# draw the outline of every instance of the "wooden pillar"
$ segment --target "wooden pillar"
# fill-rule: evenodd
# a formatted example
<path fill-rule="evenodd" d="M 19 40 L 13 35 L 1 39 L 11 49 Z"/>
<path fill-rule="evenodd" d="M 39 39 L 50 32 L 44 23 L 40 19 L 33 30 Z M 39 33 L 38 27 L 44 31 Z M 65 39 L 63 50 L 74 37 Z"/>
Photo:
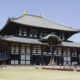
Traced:
<path fill-rule="evenodd" d="M 37 30 L 37 37 L 39 40 L 40 36 L 40 32 L 41 31 Z"/>
<path fill-rule="evenodd" d="M 77 62 L 79 66 L 79 51 L 77 47 L 76 49 L 77 57 Z"/>
<path fill-rule="evenodd" d="M 70 52 L 71 64 L 72 66 L 72 49 L 70 47 Z"/>
<path fill-rule="evenodd" d="M 78 48 L 78 52 L 79 60 L 79 66 L 80 64 L 80 48 Z"/>
<path fill-rule="evenodd" d="M 30 30 L 31 29 L 27 28 L 27 37 L 29 37 L 29 34 Z"/>
<path fill-rule="evenodd" d="M 64 53 L 63 49 L 64 50 L 62 46 L 61 49 L 61 64 L 63 67 L 63 58 L 64 60 L 63 56 L 63 51 Z"/>
<path fill-rule="evenodd" d="M 19 49 L 19 61 L 18 59 L 20 65 L 21 63 L 21 44 L 18 45 Z"/>
<path fill-rule="evenodd" d="M 41 49 L 41 65 L 43 65 L 44 64 L 44 60 L 43 51 L 44 46 L 42 44 Z"/>
<path fill-rule="evenodd" d="M 10 60 L 11 50 L 11 43 L 8 44 L 9 48 L 7 56 L 8 54 L 8 64 L 11 64 L 11 58 Z"/>
<path fill-rule="evenodd" d="M 33 51 L 32 53 L 33 45 L 30 45 L 30 65 L 31 63 L 31 59 L 33 55 L 32 56 Z"/>

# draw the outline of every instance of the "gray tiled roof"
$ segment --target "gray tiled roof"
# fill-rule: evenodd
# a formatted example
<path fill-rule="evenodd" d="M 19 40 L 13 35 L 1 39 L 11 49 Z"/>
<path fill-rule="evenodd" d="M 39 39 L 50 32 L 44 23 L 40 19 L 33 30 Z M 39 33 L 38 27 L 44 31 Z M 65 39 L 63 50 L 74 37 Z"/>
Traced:
<path fill-rule="evenodd" d="M 12 42 L 14 42 L 24 43 L 33 44 L 39 44 L 44 45 L 46 44 L 41 42 L 37 39 L 25 38 L 19 37 L 7 36 L 2 36 L 4 37 L 0 36 L 0 39 Z"/>
<path fill-rule="evenodd" d="M 79 47 L 80 49 L 80 43 L 72 42 L 62 42 L 61 46 L 73 47 Z"/>
<path fill-rule="evenodd" d="M 0 39 L 7 41 L 13 42 L 26 43 L 31 44 L 35 44 L 46 45 L 48 44 L 44 43 L 41 42 L 37 39 L 25 38 L 17 37 L 9 36 L 1 37 L 0 35 Z M 73 47 L 79 47 L 80 49 L 80 43 L 70 42 L 62 42 L 60 46 Z"/>
<path fill-rule="evenodd" d="M 37 27 L 46 28 L 60 30 L 69 31 L 80 32 L 80 30 L 78 29 L 74 29 L 71 27 L 65 26 L 57 23 L 49 20 L 45 18 L 39 16 L 29 15 L 31 14 L 26 14 L 22 16 L 17 18 L 10 19 L 10 21 L 21 24 L 33 26 Z"/>

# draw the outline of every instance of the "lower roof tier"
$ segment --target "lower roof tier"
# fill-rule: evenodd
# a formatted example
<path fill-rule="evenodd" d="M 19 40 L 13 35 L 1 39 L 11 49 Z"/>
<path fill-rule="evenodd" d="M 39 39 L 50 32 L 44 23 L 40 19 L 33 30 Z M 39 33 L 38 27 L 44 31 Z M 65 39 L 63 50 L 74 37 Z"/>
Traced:
<path fill-rule="evenodd" d="M 39 41 L 39 39 L 26 38 L 19 37 L 9 36 L 0 36 L 0 40 L 11 42 L 23 43 L 27 44 L 31 44 L 44 45 L 49 45 L 47 43 L 43 43 Z M 63 41 L 59 46 L 70 47 L 76 47 L 80 48 L 80 43 L 72 42 L 67 42 Z"/>

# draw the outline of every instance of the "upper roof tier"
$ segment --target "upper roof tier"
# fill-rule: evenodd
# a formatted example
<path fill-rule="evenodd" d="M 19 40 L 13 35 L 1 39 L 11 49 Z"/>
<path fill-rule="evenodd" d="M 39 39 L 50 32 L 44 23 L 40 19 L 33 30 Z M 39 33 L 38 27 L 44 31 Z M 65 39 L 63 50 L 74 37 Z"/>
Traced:
<path fill-rule="evenodd" d="M 52 21 L 40 16 L 37 16 L 28 14 L 24 14 L 23 16 L 16 18 L 9 19 L 10 21 L 21 24 L 26 25 L 33 26 L 41 28 L 45 28 L 59 30 L 67 31 L 80 32 L 80 29 L 74 29 L 71 27 L 65 26 Z"/>

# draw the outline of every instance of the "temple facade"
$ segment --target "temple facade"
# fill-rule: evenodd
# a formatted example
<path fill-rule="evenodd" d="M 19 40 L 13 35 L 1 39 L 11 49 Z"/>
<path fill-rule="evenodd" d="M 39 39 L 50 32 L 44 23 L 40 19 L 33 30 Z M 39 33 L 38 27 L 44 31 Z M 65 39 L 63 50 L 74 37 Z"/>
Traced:
<path fill-rule="evenodd" d="M 80 32 L 80 29 L 74 29 L 71 27 L 65 26 L 49 20 L 45 18 L 43 17 L 45 16 L 37 16 L 29 14 L 25 14 L 17 18 L 9 18 L 6 23 L 4 27 L 0 30 L 0 64 L 15 65 L 63 65 L 61 66 L 68 65 L 76 65 L 74 64 L 80 65 L 80 43 L 78 43 L 71 41 L 68 40 L 72 35 Z"/>

